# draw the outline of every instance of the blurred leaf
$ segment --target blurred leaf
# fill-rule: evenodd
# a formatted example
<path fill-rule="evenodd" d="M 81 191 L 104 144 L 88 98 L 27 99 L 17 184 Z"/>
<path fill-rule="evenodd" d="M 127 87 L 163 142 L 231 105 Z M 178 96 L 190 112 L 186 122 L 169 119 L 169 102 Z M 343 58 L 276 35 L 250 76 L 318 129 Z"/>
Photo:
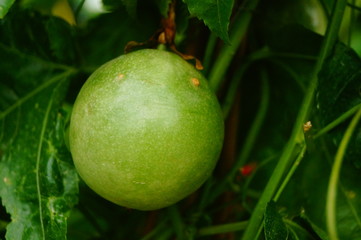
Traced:
<path fill-rule="evenodd" d="M 61 62 L 66 63 L 75 63 L 77 59 L 76 58 L 76 45 L 74 39 L 75 39 L 74 35 L 75 35 L 73 30 L 69 24 L 63 20 L 59 18 L 53 18 L 49 19 L 46 23 L 46 28 L 48 35 L 50 44 L 50 48 L 52 52 L 53 56 Z"/>
<path fill-rule="evenodd" d="M 325 204 L 330 171 L 330 166 L 328 165 L 327 156 L 324 156 L 315 154 L 313 155 L 307 155 L 300 167 L 297 180 L 295 179 L 300 185 L 299 191 L 303 198 L 303 206 L 304 211 L 303 215 L 322 239 L 326 239 L 326 225 Z M 341 180 L 337 195 L 337 204 L 336 208 L 337 214 L 337 226 L 340 239 L 346 239 L 361 240 L 361 191 L 358 183 L 359 175 L 359 171 L 350 164 L 344 163 L 341 174 Z"/>
<path fill-rule="evenodd" d="M 57 0 L 21 0 L 20 2 L 22 6 L 22 7 L 34 9 L 41 10 L 50 11 L 50 9 L 54 4 Z"/>
<path fill-rule="evenodd" d="M 101 237 L 97 231 L 97 230 L 89 221 L 79 210 L 75 209 L 74 209 L 69 216 L 68 225 L 67 239 L 71 240 L 88 239 L 96 239 Z"/>
<path fill-rule="evenodd" d="M 351 49 L 339 43 L 335 48 L 334 53 L 326 62 L 320 74 L 320 82 L 317 94 L 317 109 L 316 111 L 323 126 L 336 119 L 345 112 L 355 106 L 361 103 L 361 60 L 357 54 Z M 356 131 L 353 135 L 351 142 L 349 144 L 346 155 L 346 161 L 351 161 L 359 168 L 361 168 L 361 125 L 359 124 Z M 344 125 L 332 131 L 329 135 L 329 139 L 331 139 L 329 149 L 336 149 L 343 135 L 345 129 Z"/>
<path fill-rule="evenodd" d="M 302 213 L 300 217 L 306 221 L 311 227 L 313 230 L 317 235 L 320 239 L 325 240 L 329 240 L 328 236 L 325 229 L 322 229 L 318 226 L 313 223 L 306 215 L 303 214 Z"/>
<path fill-rule="evenodd" d="M 149 39 L 158 28 L 160 20 L 160 15 L 154 5 L 144 4 L 138 7 L 139 15 L 136 20 L 131 18 L 124 7 L 119 7 L 115 12 L 104 14 L 94 19 L 88 23 L 87 28 L 82 31 L 79 38 L 81 54 L 83 57 L 85 65 L 94 69 L 100 65 L 124 53 L 124 48 L 129 41 L 143 42 Z"/>
<path fill-rule="evenodd" d="M 287 239 L 301 240 L 313 240 L 318 239 L 320 238 L 316 238 L 310 233 L 308 225 L 307 228 L 304 227 L 296 221 L 289 221 L 287 222 L 286 223 L 288 228 L 289 234 L 289 238 Z"/>
<path fill-rule="evenodd" d="M 266 118 L 251 158 L 262 162 L 273 157 L 273 163 L 278 159 L 278 155 L 284 147 L 289 137 L 310 78 L 318 51 L 322 38 L 316 34 L 299 25 L 291 25 L 280 29 L 266 38 L 267 48 L 270 54 L 261 64 L 267 69 L 267 77 L 270 85 L 269 104 Z M 256 102 L 258 105 L 259 97 L 260 82 L 253 80 L 258 78 L 260 65 L 256 64 L 248 70 L 248 74 L 244 78 L 244 82 L 240 89 L 244 89 L 241 95 L 244 102 Z M 269 176 L 273 170 L 273 164 L 267 164 L 262 168 L 258 169 L 256 178 L 261 190 Z M 286 198 L 290 211 L 298 213 L 300 208 L 296 204 L 292 207 L 290 203 L 297 200 L 294 193 L 290 193 L 290 197 Z M 248 118 L 240 121 L 250 121 L 248 122 L 242 122 L 241 126 L 247 126 L 244 131 L 248 131 L 250 125 L 252 124 L 253 118 Z M 249 112 L 245 112 L 241 115 L 253 116 L 257 108 L 253 105 L 249 107 Z M 244 105 L 244 109 L 248 107 Z"/>
<path fill-rule="evenodd" d="M 327 18 L 322 5 L 320 1 L 306 0 L 295 0 L 291 1 L 285 0 L 275 0 L 273 1 L 260 1 L 260 5 L 258 9 L 259 15 L 255 20 L 258 27 L 257 31 L 260 31 L 262 35 L 268 35 L 273 33 L 286 26 L 298 24 L 310 30 L 323 35 L 325 32 L 327 25 Z M 288 43 L 287 45 L 293 45 L 289 43 Z"/>
<path fill-rule="evenodd" d="M 297 170 L 296 175 L 289 183 L 279 202 L 287 208 L 287 212 L 293 216 L 300 214 L 303 208 L 304 218 L 308 221 L 316 233 L 323 239 L 327 239 L 325 220 L 325 209 L 326 195 L 330 171 L 330 165 L 340 140 L 348 124 L 340 126 L 329 133 L 321 140 L 308 140 L 308 151 Z M 319 76 L 319 85 L 316 97 L 316 101 L 311 119 L 315 126 L 319 131 L 324 126 L 337 118 L 343 113 L 361 102 L 359 90 L 361 82 L 360 71 L 360 61 L 355 53 L 344 45 L 337 44 L 333 54 L 327 59 Z M 360 219 L 361 193 L 357 184 L 358 170 L 347 160 L 342 169 L 341 182 L 337 202 L 337 220 L 340 239 L 360 239 L 361 224 Z M 270 34 L 267 40 L 271 49 L 283 53 L 290 53 L 301 54 L 305 57 L 310 56 L 316 56 L 322 38 L 315 34 L 306 32 L 300 28 L 292 28 L 285 26 L 281 31 Z M 278 64 L 281 68 L 291 70 L 295 76 L 299 77 L 300 86 L 307 86 L 307 74 L 313 70 L 312 59 L 299 59 L 277 58 Z M 348 148 L 347 153 L 348 158 L 352 158 L 353 162 L 361 159 L 360 150 L 360 129 L 359 127 Z M 285 28 L 289 30 L 282 33 Z"/>
<path fill-rule="evenodd" d="M 122 6 L 123 6 L 126 8 L 128 15 L 134 19 L 137 17 L 137 8 L 138 0 L 103 0 L 103 3 L 106 9 L 112 11 Z"/>
<path fill-rule="evenodd" d="M 204 22 L 210 29 L 212 31 L 219 37 L 224 41 L 228 43 L 229 41 L 228 28 L 232 11 L 233 5 L 233 0 L 218 1 L 214 0 L 183 0 L 187 5 L 190 13 L 200 19 L 204 21 Z"/>
<path fill-rule="evenodd" d="M 282 217 L 279 213 L 277 208 L 275 202 L 269 202 L 267 205 L 265 212 L 264 221 L 264 228 L 265 236 L 266 240 L 284 240 L 288 239 L 288 230 L 284 222 L 283 221 Z"/>
<path fill-rule="evenodd" d="M 8 11 L 15 1 L 16 0 L 1 0 L 0 3 L 0 19 L 4 18 Z"/>
<path fill-rule="evenodd" d="M 148 5 L 149 1 L 128 0 L 103 0 L 103 3 L 106 8 L 107 9 L 113 11 L 122 6 L 126 9 L 128 14 L 131 18 L 135 19 L 140 16 L 138 16 L 137 8 L 142 6 L 143 5 Z M 169 5 L 170 4 L 172 0 L 154 0 L 150 1 L 154 3 L 151 4 L 154 5 L 158 8 L 159 12 L 163 17 L 167 17 L 168 13 Z"/>
<path fill-rule="evenodd" d="M 123 4 L 126 8 L 128 12 L 129 16 L 133 17 L 134 18 L 136 17 L 137 13 L 137 1 L 135 0 L 121 0 Z"/>
<path fill-rule="evenodd" d="M 273 31 L 266 35 L 266 44 L 273 50 L 277 52 L 284 53 L 296 53 L 301 54 L 304 56 L 314 57 L 314 62 L 319 53 L 323 38 L 322 36 L 314 33 L 301 25 L 297 24 L 290 24 L 281 27 L 274 31 Z M 297 60 L 297 56 L 289 56 L 293 58 Z M 300 55 L 301 60 L 308 60 L 306 59 L 302 59 Z M 311 58 L 307 61 L 312 60 Z"/>
<path fill-rule="evenodd" d="M 68 88 L 69 78 L 75 71 L 70 67 L 49 61 L 57 58 L 51 54 L 50 47 L 55 40 L 49 39 L 47 34 L 38 35 L 45 32 L 45 25 L 47 21 L 35 15 L 14 11 L 0 24 L 0 33 L 6 33 L 5 37 L 0 39 L 0 57 L 7 60 L 0 63 L 0 73 L 2 77 L 0 83 L 4 90 L 0 91 L 0 140 L 0 179 L 4 183 L 0 185 L 0 194 L 3 204 L 11 217 L 11 222 L 7 227 L 6 239 L 65 239 L 67 226 L 66 221 L 69 211 L 77 201 L 77 175 L 72 163 L 70 155 L 64 146 L 63 131 L 64 120 L 62 114 L 58 112 Z M 22 19 L 28 35 L 24 34 L 24 29 L 18 31 L 18 19 L 15 15 Z M 24 35 L 25 39 L 21 39 Z"/>
<path fill-rule="evenodd" d="M 305 94 L 323 38 L 302 26 L 297 24 L 293 24 L 284 26 L 270 34 L 264 39 L 273 56 L 268 59 L 268 65 L 271 90 L 271 95 L 269 113 L 262 133 L 261 138 L 258 142 L 258 156 L 262 156 L 263 160 L 273 155 L 277 161 L 278 154 L 283 148 L 287 142 L 289 137 L 303 98 Z M 300 214 L 304 200 L 299 190 L 299 183 L 296 181 L 290 181 L 277 202 L 284 207 L 288 215 L 294 217 Z M 296 158 L 301 148 L 296 148 L 294 154 L 293 158 Z M 259 179 L 266 173 L 260 172 Z M 303 142 L 302 138 L 299 142 Z"/>
<path fill-rule="evenodd" d="M 320 82 L 317 96 L 318 110 L 322 123 L 326 124 L 334 120 L 343 113 L 361 102 L 361 60 L 357 54 L 351 49 L 342 44 L 337 44 L 334 51 L 333 55 L 326 61 L 322 70 L 320 73 Z M 328 83 L 332 82 L 332 84 Z"/>
<path fill-rule="evenodd" d="M 189 15 L 190 15 L 186 4 L 185 3 L 181 1 L 177 1 L 175 9 L 176 13 L 176 20 L 175 18 L 176 24 L 176 34 L 175 43 L 182 51 L 182 44 L 186 44 L 186 41 L 183 40 L 193 41 L 192 40 L 187 34 L 187 32 L 189 25 Z M 196 36 L 193 37 L 196 38 Z"/>
<path fill-rule="evenodd" d="M 169 4 L 173 1 L 171 0 L 153 0 L 154 2 L 157 6 L 160 12 L 163 17 L 167 17 L 168 15 Z M 176 15 L 177 20 L 178 19 L 183 19 L 179 17 L 178 16 L 178 15 Z M 178 2 L 177 3 L 178 5 Z"/>
<path fill-rule="evenodd" d="M 40 15 L 39 13 L 35 12 L 21 10 L 14 5 L 13 11 L 9 13 L 5 19 L 0 23 L 3 25 L 0 29 L 1 42 L 26 54 L 33 56 L 35 55 L 44 60 L 53 63 L 75 63 L 76 45 L 74 35 L 74 30 L 63 20 L 59 18 Z"/>

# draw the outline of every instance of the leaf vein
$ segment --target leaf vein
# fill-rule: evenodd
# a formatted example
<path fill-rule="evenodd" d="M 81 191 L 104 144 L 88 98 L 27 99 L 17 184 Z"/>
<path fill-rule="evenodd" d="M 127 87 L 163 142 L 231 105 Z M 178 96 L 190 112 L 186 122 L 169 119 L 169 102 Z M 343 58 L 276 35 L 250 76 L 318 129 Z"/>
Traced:
<path fill-rule="evenodd" d="M 74 68 L 73 67 L 62 64 L 57 63 L 47 60 L 45 60 L 36 56 L 27 54 L 20 51 L 19 50 L 12 47 L 10 47 L 2 43 L 0 43 L 0 48 L 2 48 L 4 50 L 14 54 L 18 56 L 23 58 L 32 59 L 52 68 L 67 70 L 74 70 Z"/>
<path fill-rule="evenodd" d="M 65 72 L 56 76 L 55 76 L 48 81 L 44 83 L 30 92 L 28 94 L 21 98 L 16 102 L 4 111 L 5 112 L 0 113 L 0 120 L 1 120 L 18 107 L 34 96 L 38 93 L 45 89 L 52 84 L 65 79 L 68 75 L 70 75 L 75 71 L 71 70 L 69 70 Z"/>
<path fill-rule="evenodd" d="M 36 181 L 37 193 L 39 208 L 40 221 L 40 225 L 42 233 L 42 239 L 45 240 L 45 229 L 43 220 L 42 205 L 41 187 L 40 184 L 40 168 L 41 154 L 43 146 L 44 137 L 47 125 L 49 118 L 50 110 L 51 112 L 51 107 L 53 102 L 53 98 L 52 97 L 49 101 L 45 114 L 43 122 L 39 140 L 38 147 L 36 162 Z"/>

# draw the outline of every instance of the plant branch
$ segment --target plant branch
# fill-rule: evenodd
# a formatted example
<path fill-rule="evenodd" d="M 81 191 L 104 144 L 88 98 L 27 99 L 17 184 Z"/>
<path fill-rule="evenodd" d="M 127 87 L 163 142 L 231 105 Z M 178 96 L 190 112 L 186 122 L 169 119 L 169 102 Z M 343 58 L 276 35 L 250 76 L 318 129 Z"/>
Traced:
<path fill-rule="evenodd" d="M 302 147 L 300 152 L 296 160 L 293 164 L 290 170 L 287 174 L 287 175 L 279 188 L 274 198 L 272 199 L 275 201 L 277 201 L 281 195 L 283 191 L 287 185 L 287 184 L 293 175 L 297 168 L 303 158 L 307 148 L 305 143 Z"/>
<path fill-rule="evenodd" d="M 176 232 L 177 238 L 178 239 L 184 239 L 184 231 L 185 227 L 180 214 L 179 209 L 174 206 L 170 206 L 168 209 L 169 216 L 173 226 L 174 231 Z"/>
<path fill-rule="evenodd" d="M 334 162 L 332 167 L 327 194 L 326 207 L 326 220 L 329 236 L 331 240 L 338 240 L 337 228 L 336 213 L 337 191 L 338 182 L 343 160 L 348 144 L 357 125 L 361 118 L 361 107 L 353 118 L 346 131 L 341 141 L 340 145 L 336 154 Z"/>
<path fill-rule="evenodd" d="M 261 72 L 261 99 L 259 105 L 259 109 L 251 127 L 247 136 L 246 141 L 238 158 L 237 161 L 227 177 L 229 179 L 233 179 L 236 173 L 246 162 L 256 141 L 262 126 L 267 113 L 269 101 L 269 88 L 268 78 L 266 73 L 264 69 Z"/>
<path fill-rule="evenodd" d="M 232 232 L 244 230 L 247 224 L 246 220 L 241 222 L 238 222 L 226 224 L 212 226 L 199 229 L 198 235 L 201 236 L 213 235 L 218 234 L 230 232 Z"/>
<path fill-rule="evenodd" d="M 262 195 L 257 204 L 249 221 L 249 225 L 246 229 L 242 239 L 245 240 L 254 240 L 262 226 L 261 225 L 263 221 L 263 215 L 267 204 L 273 197 L 277 190 L 277 188 L 288 168 L 291 164 L 292 158 L 292 154 L 298 141 L 298 137 L 302 134 L 302 126 L 306 119 L 311 108 L 318 80 L 318 74 L 325 60 L 329 55 L 337 39 L 340 26 L 342 21 L 343 15 L 347 2 L 346 0 L 335 1 L 335 4 L 331 18 L 321 50 L 314 70 L 310 81 L 309 86 L 303 101 L 295 123 L 292 130 L 290 138 L 283 151 L 279 161 L 271 177 L 266 186 Z"/>
<path fill-rule="evenodd" d="M 336 127 L 350 117 L 357 112 L 357 110 L 361 108 L 361 103 L 353 107 L 344 113 L 336 119 L 331 122 L 319 131 L 313 136 L 313 139 L 316 139 L 330 131 Z"/>
<path fill-rule="evenodd" d="M 254 11 L 258 4 L 259 0 L 247 0 L 244 7 L 245 11 L 243 11 L 238 15 L 236 19 L 232 30 L 230 34 L 230 44 L 223 46 L 220 53 L 215 62 L 209 75 L 209 83 L 211 88 L 216 92 L 221 84 L 221 83 L 226 72 L 227 71 L 232 59 L 241 43 L 244 36 L 252 18 Z"/>

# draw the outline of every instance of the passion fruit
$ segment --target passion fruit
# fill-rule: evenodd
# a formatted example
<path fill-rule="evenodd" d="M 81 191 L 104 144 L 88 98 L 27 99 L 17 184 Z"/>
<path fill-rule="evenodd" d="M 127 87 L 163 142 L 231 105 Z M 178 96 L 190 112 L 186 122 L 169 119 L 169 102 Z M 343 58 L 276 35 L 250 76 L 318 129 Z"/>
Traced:
<path fill-rule="evenodd" d="M 150 49 L 144 49 L 121 56 L 108 62 L 95 71 L 86 82 L 79 93 L 75 102 L 71 118 L 69 137 L 70 150 L 78 173 L 88 186 L 101 196 L 121 206 L 142 210 L 154 210 L 174 204 L 199 188 L 211 174 L 215 166 L 222 147 L 224 128 L 222 113 L 217 98 L 209 87 L 205 78 L 190 64 L 177 55 L 166 51 Z"/>

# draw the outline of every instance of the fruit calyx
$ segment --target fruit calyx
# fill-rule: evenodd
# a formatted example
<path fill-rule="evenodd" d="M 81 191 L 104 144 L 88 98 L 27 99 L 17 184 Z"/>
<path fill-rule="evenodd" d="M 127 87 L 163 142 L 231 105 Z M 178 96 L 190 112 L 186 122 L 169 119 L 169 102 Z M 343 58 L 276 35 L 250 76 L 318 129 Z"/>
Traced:
<path fill-rule="evenodd" d="M 144 42 L 140 42 L 132 41 L 128 42 L 123 52 L 127 53 L 131 51 L 136 47 L 146 46 L 152 48 L 156 48 L 160 44 L 166 45 L 172 51 L 181 57 L 185 60 L 195 60 L 195 68 L 198 70 L 202 70 L 203 68 L 201 61 L 192 55 L 185 54 L 177 50 L 176 46 L 174 42 L 176 33 L 176 29 L 175 16 L 176 18 L 175 9 L 175 0 L 173 0 L 169 5 L 168 15 L 166 18 L 162 18 L 161 23 L 162 27 L 153 34 L 150 39 Z"/>

